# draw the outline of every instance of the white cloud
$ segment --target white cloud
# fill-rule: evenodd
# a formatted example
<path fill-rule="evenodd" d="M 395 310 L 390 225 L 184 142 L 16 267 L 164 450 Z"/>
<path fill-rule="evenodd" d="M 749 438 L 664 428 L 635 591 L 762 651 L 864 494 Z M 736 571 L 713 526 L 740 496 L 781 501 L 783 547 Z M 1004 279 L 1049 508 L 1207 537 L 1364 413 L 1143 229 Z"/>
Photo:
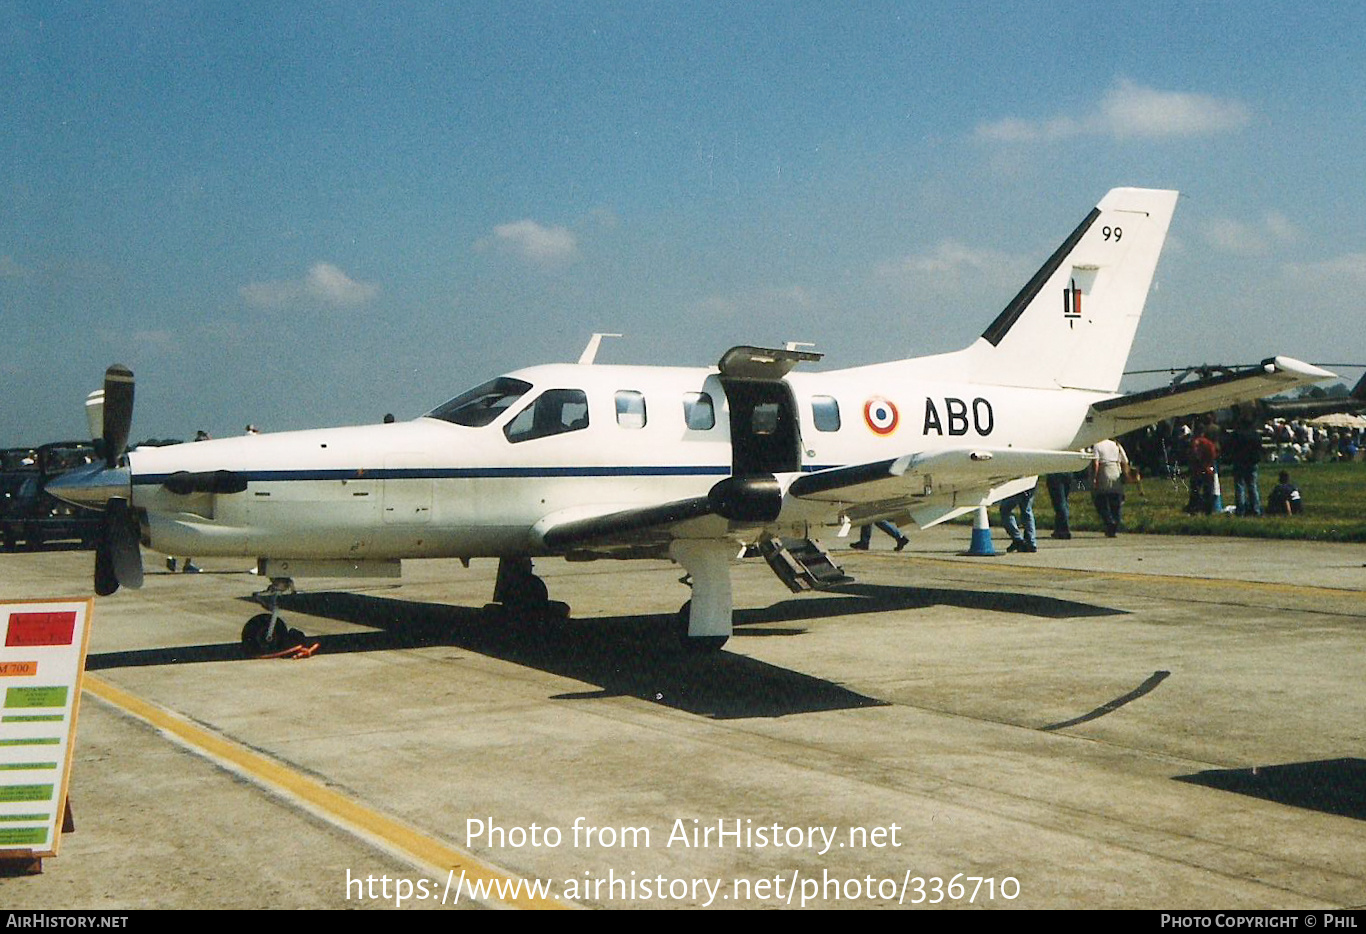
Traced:
<path fill-rule="evenodd" d="M 1268 213 L 1261 222 L 1244 222 L 1229 218 L 1214 218 L 1201 225 L 1200 234 L 1209 245 L 1222 252 L 1240 255 L 1266 255 L 1278 244 L 1293 242 L 1299 238 L 1300 232 L 1296 226 L 1281 214 Z"/>
<path fill-rule="evenodd" d="M 1061 115 L 1038 121 L 1010 118 L 977 126 L 977 138 L 995 142 L 1022 142 L 1051 141 L 1078 137 L 1099 136 L 1117 139 L 1195 137 L 1233 131 L 1248 125 L 1251 118 L 1248 108 L 1239 102 L 1196 93 L 1158 90 L 1122 80 L 1104 95 L 1092 111 L 1075 116 Z"/>
<path fill-rule="evenodd" d="M 378 285 L 354 280 L 337 266 L 323 261 L 312 265 L 302 278 L 250 283 L 240 288 L 239 292 L 248 303 L 258 307 L 277 308 L 303 304 L 338 308 L 360 306 L 372 300 L 379 292 Z"/>
<path fill-rule="evenodd" d="M 694 302 L 689 309 L 689 317 L 700 315 L 715 319 L 729 319 L 766 318 L 803 311 L 815 307 L 817 303 L 816 297 L 807 289 L 799 285 L 782 287 L 759 288 L 730 295 L 711 295 Z"/>
<path fill-rule="evenodd" d="M 359 282 L 352 279 L 336 266 L 321 262 L 313 265 L 309 270 L 305 280 L 305 287 L 309 295 L 328 304 L 341 305 L 355 305 L 362 304 L 372 299 L 378 292 L 378 287 L 370 283 Z"/>
<path fill-rule="evenodd" d="M 1358 252 L 1316 262 L 1297 264 L 1287 264 L 1285 268 L 1287 274 L 1293 279 L 1311 284 L 1330 280 L 1335 283 L 1343 283 L 1357 288 L 1366 286 L 1366 253 Z"/>
<path fill-rule="evenodd" d="M 945 240 L 928 253 L 915 254 L 879 264 L 875 269 L 875 275 L 880 279 L 891 281 L 902 285 L 923 288 L 930 286 L 957 286 L 967 283 L 997 284 L 1017 278 L 1021 262 L 1015 257 L 996 251 L 972 248 L 953 240 Z"/>
<path fill-rule="evenodd" d="M 140 348 L 165 352 L 178 351 L 181 346 L 180 338 L 175 332 L 165 329 L 137 330 L 130 335 L 133 346 Z"/>
<path fill-rule="evenodd" d="M 529 218 L 496 226 L 493 231 L 494 241 L 522 258 L 537 264 L 553 264 L 573 260 L 578 254 L 577 238 L 568 228 L 556 226 L 545 226 Z"/>

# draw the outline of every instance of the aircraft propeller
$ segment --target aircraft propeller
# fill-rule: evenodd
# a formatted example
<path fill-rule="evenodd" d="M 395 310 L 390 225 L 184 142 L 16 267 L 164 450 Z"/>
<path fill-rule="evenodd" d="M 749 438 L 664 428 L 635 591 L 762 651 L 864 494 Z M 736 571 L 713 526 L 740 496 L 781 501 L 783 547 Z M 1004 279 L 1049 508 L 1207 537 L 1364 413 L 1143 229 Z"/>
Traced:
<path fill-rule="evenodd" d="M 134 375 L 127 367 L 115 363 L 106 370 L 102 398 L 101 436 L 95 440 L 104 461 L 76 469 L 53 479 L 46 487 L 51 494 L 75 505 L 98 510 L 103 513 L 96 545 L 94 574 L 95 592 L 102 596 L 112 594 L 122 586 L 140 588 L 143 582 L 138 523 L 131 505 L 131 474 L 127 466 L 122 465 L 131 428 L 134 396 Z M 101 404 L 96 398 L 87 402 L 94 422 L 94 410 Z"/>

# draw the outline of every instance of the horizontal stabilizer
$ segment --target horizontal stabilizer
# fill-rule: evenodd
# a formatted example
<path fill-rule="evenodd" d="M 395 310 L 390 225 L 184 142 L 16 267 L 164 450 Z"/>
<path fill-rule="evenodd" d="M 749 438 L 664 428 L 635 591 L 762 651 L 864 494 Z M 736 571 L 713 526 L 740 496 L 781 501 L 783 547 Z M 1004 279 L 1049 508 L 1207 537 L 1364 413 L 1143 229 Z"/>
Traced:
<path fill-rule="evenodd" d="M 1278 356 L 1264 361 L 1258 366 L 1189 383 L 1165 387 L 1105 400 L 1092 406 L 1093 414 L 1113 421 L 1115 428 L 1112 434 L 1119 434 L 1138 426 L 1154 423 L 1163 419 L 1212 410 L 1254 400 L 1298 386 L 1333 378 L 1334 373 L 1288 357 Z"/>

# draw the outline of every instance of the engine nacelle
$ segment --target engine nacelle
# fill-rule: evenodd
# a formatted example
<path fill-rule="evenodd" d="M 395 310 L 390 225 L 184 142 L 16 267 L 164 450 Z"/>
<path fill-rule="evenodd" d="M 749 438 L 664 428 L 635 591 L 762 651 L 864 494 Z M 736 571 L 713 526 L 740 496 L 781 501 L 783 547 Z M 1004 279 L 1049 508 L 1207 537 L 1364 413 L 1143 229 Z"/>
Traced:
<path fill-rule="evenodd" d="M 716 483 L 708 493 L 708 503 L 715 513 L 731 521 L 746 522 L 769 522 L 776 520 L 781 511 L 783 499 L 782 491 L 776 478 L 771 473 L 741 477 L 733 476 Z"/>

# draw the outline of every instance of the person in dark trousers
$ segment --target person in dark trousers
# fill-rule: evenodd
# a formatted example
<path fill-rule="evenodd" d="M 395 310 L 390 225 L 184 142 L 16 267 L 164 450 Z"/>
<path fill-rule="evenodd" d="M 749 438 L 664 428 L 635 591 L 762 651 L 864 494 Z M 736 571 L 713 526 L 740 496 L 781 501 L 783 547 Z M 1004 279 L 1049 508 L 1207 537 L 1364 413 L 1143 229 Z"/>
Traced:
<path fill-rule="evenodd" d="M 1261 517 L 1263 512 L 1258 483 L 1259 467 L 1262 453 L 1261 438 L 1252 419 L 1246 417 L 1229 438 L 1225 454 L 1233 472 L 1235 485 L 1236 516 Z"/>
<path fill-rule="evenodd" d="M 1054 512 L 1054 524 L 1051 538 L 1068 540 L 1072 537 L 1070 529 L 1070 513 L 1068 499 L 1071 493 L 1074 479 L 1073 473 L 1050 473 L 1046 479 L 1047 487 Z"/>
<path fill-rule="evenodd" d="M 1001 500 L 999 507 L 1000 521 L 1012 540 L 1006 551 L 1015 552 L 1033 553 L 1037 552 L 1036 528 L 1033 507 L 1035 488 L 1031 488 Z M 1014 514 L 1017 508 L 1021 513 L 1019 522 Z"/>
<path fill-rule="evenodd" d="M 1130 466 L 1127 454 L 1123 446 L 1113 440 L 1108 439 L 1098 442 L 1094 447 L 1094 456 L 1092 470 L 1093 501 L 1107 537 L 1116 537 L 1122 522 L 1122 507 L 1124 496 L 1123 483 Z"/>
<path fill-rule="evenodd" d="M 1213 514 L 1216 467 L 1220 451 L 1219 446 L 1214 439 L 1218 428 L 1211 424 L 1205 426 L 1191 443 L 1190 456 L 1190 481 L 1191 493 L 1187 511 L 1192 514 L 1201 513 L 1208 515 Z"/>
<path fill-rule="evenodd" d="M 899 552 L 908 544 L 909 540 L 894 523 L 888 520 L 878 520 L 875 525 L 896 541 L 895 550 Z M 873 525 L 863 525 L 860 530 L 860 537 L 858 541 L 851 544 L 850 547 L 859 550 L 869 550 L 871 543 L 871 538 Z"/>

